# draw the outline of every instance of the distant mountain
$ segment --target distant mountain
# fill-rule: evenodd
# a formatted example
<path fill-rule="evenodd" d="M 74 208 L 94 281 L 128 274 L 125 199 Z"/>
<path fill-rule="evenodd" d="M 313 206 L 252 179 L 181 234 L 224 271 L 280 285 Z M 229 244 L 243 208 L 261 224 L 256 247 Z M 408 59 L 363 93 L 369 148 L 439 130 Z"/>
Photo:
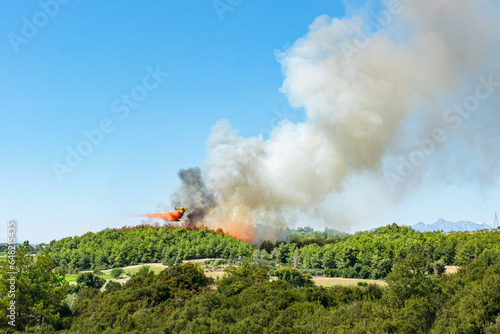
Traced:
<path fill-rule="evenodd" d="M 487 224 L 483 223 L 477 223 L 469 221 L 461 221 L 453 222 L 442 219 L 438 219 L 435 223 L 431 224 L 424 224 L 422 221 L 410 227 L 417 231 L 424 232 L 442 231 L 446 233 L 454 231 L 457 232 L 473 231 L 477 231 L 487 229 L 492 229 L 492 227 Z"/>

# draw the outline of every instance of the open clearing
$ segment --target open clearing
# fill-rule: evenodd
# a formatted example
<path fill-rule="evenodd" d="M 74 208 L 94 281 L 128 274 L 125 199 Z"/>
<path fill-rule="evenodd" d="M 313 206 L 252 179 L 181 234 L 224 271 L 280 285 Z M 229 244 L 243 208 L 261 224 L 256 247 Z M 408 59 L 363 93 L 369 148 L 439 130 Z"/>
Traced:
<path fill-rule="evenodd" d="M 325 286 L 341 285 L 348 286 L 354 286 L 358 284 L 358 282 L 365 282 L 369 284 L 377 284 L 381 286 L 387 286 L 386 282 L 382 280 L 345 278 L 327 277 L 318 276 L 311 279 L 318 285 Z M 205 258 L 207 259 L 186 260 L 182 262 L 192 262 L 197 263 L 204 268 L 205 275 L 215 279 L 224 275 L 224 268 L 228 265 L 221 265 L 213 267 L 209 265 L 205 265 L 205 261 L 216 261 L 222 259 Z M 126 275 L 132 275 L 139 271 L 141 267 L 148 266 L 153 271 L 157 273 L 168 267 L 160 263 L 147 263 L 145 264 L 140 264 L 123 267 Z M 118 279 L 114 279 L 110 277 L 111 268 L 107 270 L 102 270 L 105 276 L 100 276 L 108 280 L 118 282 L 124 284 L 129 278 L 129 276 L 122 277 Z M 446 266 L 446 274 L 453 274 L 457 272 L 459 267 L 457 266 Z M 69 284 L 76 284 L 76 279 L 77 275 L 67 275 L 65 279 L 71 283 Z"/>
<path fill-rule="evenodd" d="M 349 286 L 354 286 L 358 284 L 358 282 L 365 282 L 369 284 L 377 284 L 382 286 L 386 286 L 387 284 L 386 282 L 382 280 L 363 279 L 345 278 L 321 277 L 317 276 L 319 277 L 313 277 L 312 279 L 317 285 L 326 286 L 340 285 Z"/>
<path fill-rule="evenodd" d="M 318 285 L 327 286 L 339 285 L 354 286 L 358 284 L 358 282 L 365 282 L 369 284 L 377 284 L 383 286 L 388 284 L 382 280 L 360 279 L 340 278 L 322 277 L 318 276 L 319 277 L 313 277 L 313 281 Z M 205 261 L 209 260 L 211 261 L 222 260 L 220 259 L 210 259 L 187 260 L 182 262 L 192 262 L 200 264 L 204 269 L 205 275 L 212 278 L 222 277 L 224 274 L 224 268 L 228 265 L 221 265 L 213 267 L 209 265 L 205 265 Z M 140 270 L 141 267 L 148 266 L 153 271 L 157 273 L 168 267 L 160 263 L 147 263 L 145 264 L 140 264 L 123 267 L 125 274 L 133 274 Z M 124 284 L 129 278 L 128 276 L 117 279 L 109 278 L 111 269 L 101 271 L 107 276 L 106 279 Z M 75 279 L 69 280 L 71 284 L 75 284 L 76 276 Z"/>
<path fill-rule="evenodd" d="M 447 271 L 444 271 L 448 274 L 453 274 L 457 273 L 457 272 L 459 268 L 459 266 L 445 266 L 445 270 Z"/>

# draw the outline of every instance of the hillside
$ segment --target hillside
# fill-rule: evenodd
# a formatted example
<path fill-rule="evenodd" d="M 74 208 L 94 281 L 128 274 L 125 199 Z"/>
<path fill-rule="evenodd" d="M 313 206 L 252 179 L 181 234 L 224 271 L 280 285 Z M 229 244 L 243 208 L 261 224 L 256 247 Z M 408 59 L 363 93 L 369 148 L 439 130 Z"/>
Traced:
<path fill-rule="evenodd" d="M 108 229 L 95 233 L 90 232 L 80 236 L 70 237 L 52 241 L 43 249 L 42 254 L 50 255 L 57 266 L 68 269 L 74 269 L 83 270 L 101 268 L 121 267 L 129 265 L 152 262 L 162 262 L 166 264 L 171 264 L 187 259 L 212 258 L 216 257 L 231 258 L 242 256 L 251 256 L 253 251 L 252 246 L 245 242 L 223 234 L 212 231 L 206 228 L 199 230 L 188 230 L 181 228 L 158 227 L 147 225 L 143 225 L 132 228 Z"/>
<path fill-rule="evenodd" d="M 437 270 L 441 270 L 446 265 L 461 266 L 476 258 L 492 259 L 495 255 L 500 254 L 500 233 L 457 233 L 446 235 L 440 232 L 418 232 L 408 227 L 393 224 L 370 231 L 360 232 L 353 235 L 345 235 L 309 232 L 303 234 L 291 233 L 290 243 L 265 241 L 257 248 L 246 242 L 207 229 L 191 230 L 146 226 L 141 226 L 134 228 L 108 229 L 95 233 L 88 233 L 80 237 L 70 237 L 52 242 L 43 250 L 43 254 L 51 255 L 56 265 L 71 271 L 95 269 L 104 269 L 151 262 L 161 262 L 167 266 L 185 260 L 217 257 L 236 260 L 240 257 L 247 257 L 273 267 L 290 266 L 315 275 L 324 275 L 334 277 L 369 279 L 383 279 L 389 274 L 397 261 L 404 259 L 411 253 L 423 253 Z"/>
<path fill-rule="evenodd" d="M 29 245 L 19 247 L 16 262 L 20 269 L 16 278 L 16 304 L 19 308 L 17 329 L 29 328 L 27 332 L 87 333 L 92 332 L 123 333 L 146 333 L 151 332 L 176 333 L 206 332 L 211 333 L 315 333 L 319 332 L 374 333 L 497 333 L 500 329 L 500 232 L 466 233 L 417 232 L 409 227 L 392 224 L 375 230 L 334 237 L 327 235 L 305 234 L 289 243 L 264 242 L 258 250 L 245 242 L 206 229 L 194 230 L 155 227 L 144 225 L 133 228 L 113 229 L 53 241 L 36 258 L 27 256 Z M 162 257 L 170 265 L 157 274 L 142 266 L 125 284 L 104 281 L 89 271 L 76 277 L 77 284 L 69 287 L 62 267 L 75 269 L 104 267 Z M 207 268 L 191 262 L 172 265 L 180 260 L 207 256 L 207 254 L 236 259 L 237 266 L 228 264 L 236 261 L 209 261 L 210 269 L 220 269 L 220 264 L 224 263 L 225 275 L 215 282 L 208 276 Z M 312 278 L 310 274 L 355 278 L 384 278 L 387 285 L 376 285 L 362 279 L 354 286 L 315 286 L 325 279 Z M 5 297 L 9 285 L 9 267 L 5 258 L 0 268 L 0 287 Z M 444 264 L 457 264 L 461 267 L 456 274 L 444 274 Z M 0 309 L 0 315 L 6 319 L 7 311 L 6 307 Z M 238 256 L 247 256 L 251 261 L 237 261 Z M 2 301 L 6 306 L 9 298 L 3 297 Z M 6 329 L 8 325 L 2 323 L 0 329 Z"/>

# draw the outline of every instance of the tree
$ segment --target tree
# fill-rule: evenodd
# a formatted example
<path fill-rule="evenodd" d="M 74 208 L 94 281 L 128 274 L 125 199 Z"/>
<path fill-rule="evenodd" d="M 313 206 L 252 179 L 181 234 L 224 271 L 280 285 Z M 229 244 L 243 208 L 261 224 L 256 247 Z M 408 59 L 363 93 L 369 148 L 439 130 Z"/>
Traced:
<path fill-rule="evenodd" d="M 393 268 L 393 270 L 389 275 L 386 280 L 389 286 L 388 296 L 391 303 L 394 303 L 400 307 L 404 305 L 405 301 L 413 297 L 421 297 L 425 296 L 429 298 L 435 287 L 435 283 L 428 274 L 430 260 L 421 253 L 412 253 L 405 259 L 397 263 Z"/>
<path fill-rule="evenodd" d="M 294 268 L 286 268 L 282 268 L 275 271 L 274 273 L 279 279 L 287 282 L 297 287 L 307 286 L 311 286 L 315 283 L 311 279 L 310 274 L 303 275 L 298 269 Z"/>
<path fill-rule="evenodd" d="M 272 242 L 268 240 L 263 240 L 259 247 L 259 250 L 266 250 L 267 253 L 271 253 L 274 248 L 274 246 Z"/>
<path fill-rule="evenodd" d="M 268 271 L 266 267 L 260 264 L 258 265 L 254 265 L 245 260 L 241 267 L 229 266 L 225 269 L 225 273 L 223 277 L 218 280 L 218 291 L 227 296 L 230 296 L 238 294 L 245 289 L 256 283 L 265 282 L 269 280 Z"/>
<path fill-rule="evenodd" d="M 113 293 L 113 292 L 121 290 L 122 286 L 120 283 L 116 282 L 110 280 L 110 281 L 107 282 L 105 286 L 105 292 L 108 293 Z"/>
<path fill-rule="evenodd" d="M 124 269 L 120 268 L 115 268 L 111 270 L 111 276 L 116 279 L 117 279 L 125 272 Z"/>
<path fill-rule="evenodd" d="M 53 324 L 56 324 L 60 316 L 60 308 L 64 305 L 63 301 L 68 284 L 65 280 L 65 274 L 63 270 L 56 270 L 55 265 L 50 256 L 44 255 L 39 255 L 36 260 L 29 254 L 29 246 L 24 245 L 17 247 L 17 252 L 13 251 L 6 259 L 0 262 L 0 290 L 1 300 L 0 315 L 2 319 L 8 319 L 7 316 L 11 312 L 6 309 L 11 305 L 15 305 L 15 325 L 17 329 L 21 329 L 27 326 L 40 325 L 45 322 Z M 4 320 L 0 326 L 7 326 L 11 328 Z"/>
<path fill-rule="evenodd" d="M 431 265 L 434 271 L 434 274 L 439 276 L 443 274 L 446 270 L 445 265 L 445 263 L 443 259 L 440 259 L 440 260 L 433 262 Z"/>
<path fill-rule="evenodd" d="M 89 273 L 84 273 L 79 275 L 77 278 L 77 282 L 78 284 L 82 284 L 88 288 L 92 288 L 99 289 L 103 287 L 106 281 L 104 279 L 97 276 L 92 273 L 88 272 Z"/>
<path fill-rule="evenodd" d="M 90 268 L 91 266 L 91 259 L 89 255 L 85 254 L 83 254 L 80 258 L 79 263 L 78 261 L 79 267 L 80 269 L 85 270 Z"/>

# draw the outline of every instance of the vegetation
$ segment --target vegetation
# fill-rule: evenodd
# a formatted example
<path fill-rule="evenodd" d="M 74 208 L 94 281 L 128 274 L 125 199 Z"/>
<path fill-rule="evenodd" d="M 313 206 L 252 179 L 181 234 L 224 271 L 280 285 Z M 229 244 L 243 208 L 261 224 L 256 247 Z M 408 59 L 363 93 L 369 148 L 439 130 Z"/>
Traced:
<path fill-rule="evenodd" d="M 500 326 L 500 233 L 494 232 L 467 234 L 419 233 L 394 224 L 373 231 L 331 238 L 331 242 L 295 243 L 265 243 L 261 249 L 254 249 L 248 244 L 207 230 L 193 231 L 149 228 L 102 231 L 122 237 L 113 239 L 120 248 L 124 240 L 145 242 L 169 234 L 176 245 L 191 239 L 178 249 L 204 249 L 221 245 L 235 256 L 241 248 L 249 258 L 245 260 L 209 260 L 210 265 L 226 264 L 224 276 L 216 281 L 206 276 L 200 266 L 191 262 L 171 265 L 157 274 L 147 266 L 140 267 L 126 283 L 108 282 L 90 271 L 77 276 L 77 285 L 68 286 L 63 272 L 45 251 L 36 257 L 27 256 L 28 246 L 20 246 L 16 255 L 16 329 L 25 333 L 102 333 L 416 333 L 499 333 Z M 310 277 L 314 270 L 335 273 L 370 273 L 384 270 L 387 283 L 385 287 L 362 282 L 356 286 L 316 287 Z M 75 238 L 66 238 L 61 249 L 58 241 L 46 247 L 55 254 L 77 253 L 104 237 L 97 233 Z M 3 260 L 0 284 L 1 318 L 6 319 L 10 297 L 8 257 Z M 97 268 L 98 252 L 88 252 L 89 259 L 74 262 Z M 457 274 L 444 274 L 444 264 L 460 264 Z M 0 331 L 12 333 L 14 329 L 4 320 L 0 325 Z"/>
<path fill-rule="evenodd" d="M 291 243 L 279 243 L 273 244 L 266 240 L 253 257 L 266 260 L 275 260 L 281 265 L 306 270 L 317 269 L 319 274 L 334 277 L 384 279 L 391 271 L 394 263 L 404 259 L 410 254 L 418 252 L 423 254 L 432 261 L 431 264 L 437 273 L 443 273 L 445 265 L 453 265 L 462 266 L 477 258 L 490 261 L 500 255 L 500 233 L 494 232 L 470 233 L 453 233 L 448 235 L 438 232 L 417 232 L 408 227 L 393 224 L 367 232 L 359 232 L 353 235 L 326 234 L 324 242 L 320 242 L 321 232 L 316 232 L 315 242 L 309 243 L 304 240 L 311 240 L 313 232 L 302 233 L 302 237 L 298 237 L 292 232 L 289 236 L 294 236 Z"/>
<path fill-rule="evenodd" d="M 313 284 L 310 274 L 304 274 L 298 270 L 294 268 L 284 268 L 274 271 L 274 273 L 278 279 L 285 281 L 289 283 L 295 287 L 312 286 Z"/>
<path fill-rule="evenodd" d="M 137 273 L 124 285 L 114 282 L 107 283 L 103 291 L 89 286 L 71 298 L 71 311 L 60 318 L 59 322 L 43 321 L 36 329 L 51 332 L 59 329 L 63 333 L 90 333 L 95 332 L 120 333 L 406 333 L 498 333 L 500 318 L 500 257 L 491 263 L 480 257 L 459 270 L 457 274 L 434 275 L 430 258 L 421 253 L 412 253 L 396 264 L 387 279 L 388 287 L 374 285 L 319 287 L 312 284 L 297 284 L 288 281 L 291 276 L 299 277 L 300 272 L 292 268 L 287 268 L 278 275 L 282 279 L 270 280 L 265 266 L 251 264 L 248 260 L 240 267 L 229 266 L 224 277 L 218 280 L 216 290 L 211 289 L 212 280 L 206 277 L 199 266 L 190 262 L 171 266 L 157 274 L 145 268 Z"/>
<path fill-rule="evenodd" d="M 392 224 L 375 230 L 348 235 L 334 231 L 316 232 L 309 228 L 293 230 L 288 235 L 289 242 L 273 242 L 266 240 L 256 249 L 246 242 L 205 229 L 188 231 L 183 228 L 163 228 L 144 225 L 134 228 L 109 229 L 96 233 L 88 233 L 80 237 L 70 237 L 51 242 L 41 253 L 51 255 L 56 265 L 71 271 L 120 267 L 139 263 L 160 262 L 166 265 L 178 263 L 183 260 L 220 257 L 228 259 L 240 257 L 252 257 L 257 260 L 282 266 L 297 268 L 303 273 L 333 277 L 372 279 L 384 279 L 390 273 L 395 262 L 405 259 L 409 253 L 421 252 L 432 261 L 432 265 L 437 274 L 444 272 L 445 265 L 463 265 L 477 258 L 492 259 L 499 255 L 500 233 L 489 232 L 477 233 L 453 233 L 448 235 L 438 232 L 416 232 L 409 227 Z"/>
<path fill-rule="evenodd" d="M 22 329 L 46 323 L 61 325 L 60 317 L 70 313 L 69 308 L 63 302 L 68 285 L 64 278 L 64 272 L 60 270 L 55 270 L 55 265 L 50 256 L 42 255 L 35 258 L 29 255 L 29 246 L 23 245 L 17 247 L 17 252 L 12 252 L 12 256 L 2 260 L 0 264 L 0 303 L 0 317 L 6 328 L 11 327 Z M 8 321 L 15 319 L 14 326 L 7 325 Z M 8 314 L 14 317 L 7 318 Z M 14 315 L 9 308 L 13 310 Z"/>
<path fill-rule="evenodd" d="M 121 268 L 115 268 L 111 270 L 111 276 L 116 279 L 120 278 L 120 276 L 121 276 L 126 272 Z"/>
<path fill-rule="evenodd" d="M 154 262 L 162 262 L 167 265 L 181 262 L 181 260 L 217 257 L 232 258 L 240 256 L 251 256 L 253 251 L 252 246 L 245 242 L 204 228 L 200 230 L 187 230 L 183 228 L 156 227 L 147 225 L 142 225 L 134 228 L 108 229 L 95 233 L 89 232 L 80 237 L 68 237 L 57 241 L 53 241 L 43 249 L 41 253 L 51 255 L 56 265 L 69 270 L 84 270 L 120 267 L 134 264 Z"/>

